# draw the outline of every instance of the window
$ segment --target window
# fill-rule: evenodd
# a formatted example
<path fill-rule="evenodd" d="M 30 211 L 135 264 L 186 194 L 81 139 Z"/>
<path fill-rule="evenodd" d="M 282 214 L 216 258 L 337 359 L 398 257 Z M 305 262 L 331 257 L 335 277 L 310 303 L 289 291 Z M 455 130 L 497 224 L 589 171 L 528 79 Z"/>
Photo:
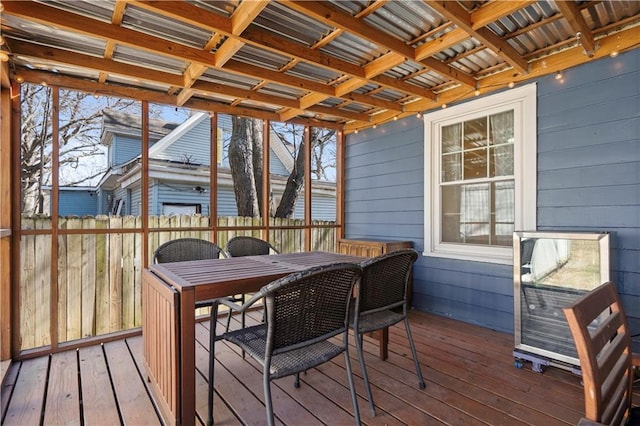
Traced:
<path fill-rule="evenodd" d="M 201 204 L 171 203 L 162 203 L 162 214 L 167 216 L 176 215 L 192 215 L 201 213 Z"/>
<path fill-rule="evenodd" d="M 512 264 L 512 235 L 515 230 L 535 230 L 536 223 L 536 85 L 532 84 L 425 115 L 425 255 L 497 263 Z"/>

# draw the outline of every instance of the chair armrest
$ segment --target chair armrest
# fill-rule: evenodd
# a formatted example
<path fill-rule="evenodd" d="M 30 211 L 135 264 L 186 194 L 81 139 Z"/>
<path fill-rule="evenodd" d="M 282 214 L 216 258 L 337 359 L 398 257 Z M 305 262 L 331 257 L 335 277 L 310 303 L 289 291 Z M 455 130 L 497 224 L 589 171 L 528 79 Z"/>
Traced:
<path fill-rule="evenodd" d="M 244 312 L 248 310 L 251 306 L 264 297 L 262 290 L 258 292 L 253 294 L 253 296 L 242 305 L 240 306 L 236 303 L 226 298 L 220 299 L 219 302 L 221 304 L 228 307 L 230 309 L 237 312 Z"/>

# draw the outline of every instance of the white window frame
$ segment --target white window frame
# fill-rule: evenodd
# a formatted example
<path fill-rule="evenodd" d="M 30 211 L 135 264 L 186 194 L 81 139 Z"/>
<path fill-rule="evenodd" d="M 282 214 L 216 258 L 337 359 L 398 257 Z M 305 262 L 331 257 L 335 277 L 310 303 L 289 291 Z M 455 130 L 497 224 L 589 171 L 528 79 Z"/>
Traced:
<path fill-rule="evenodd" d="M 424 115 L 425 147 L 424 165 L 425 175 L 425 203 L 424 238 L 425 243 L 424 256 L 431 256 L 503 264 L 513 264 L 512 247 L 451 243 L 442 242 L 441 227 L 441 199 L 440 195 L 441 159 L 440 129 L 446 125 L 462 122 L 477 116 L 487 115 L 510 109 L 514 109 L 514 132 L 515 230 L 536 230 L 536 223 L 537 123 L 537 96 L 536 83 L 509 90 Z"/>

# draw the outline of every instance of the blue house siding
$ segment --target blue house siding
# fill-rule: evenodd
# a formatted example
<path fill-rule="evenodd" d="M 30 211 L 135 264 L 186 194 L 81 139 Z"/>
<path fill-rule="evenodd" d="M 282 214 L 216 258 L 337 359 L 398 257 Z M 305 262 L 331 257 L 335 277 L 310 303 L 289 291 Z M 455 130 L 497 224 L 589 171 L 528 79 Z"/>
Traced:
<path fill-rule="evenodd" d="M 125 163 L 141 154 L 141 141 L 139 138 L 135 138 L 119 135 L 115 135 L 112 143 L 110 146 L 110 166 L 117 166 Z"/>
<path fill-rule="evenodd" d="M 583 66 L 566 70 L 562 83 L 550 75 L 538 79 L 538 156 L 537 209 L 537 229 L 542 230 L 583 230 L 612 232 L 612 275 L 622 296 L 633 332 L 640 333 L 640 53 L 637 49 L 614 58 L 602 59 Z M 347 238 L 375 238 L 393 240 L 411 240 L 418 252 L 424 249 L 424 181 L 424 132 L 422 119 L 408 118 L 347 136 L 345 182 L 346 186 L 345 229 Z M 421 256 L 414 269 L 414 306 L 418 309 L 503 331 L 513 332 L 513 273 L 512 266 Z"/>
<path fill-rule="evenodd" d="M 94 216 L 98 213 L 98 201 L 95 191 L 88 189 L 84 190 L 76 189 L 69 190 L 61 189 L 59 193 L 59 207 L 58 211 L 60 216 L 68 216 L 73 215 L 82 217 L 87 215 Z"/>
<path fill-rule="evenodd" d="M 204 114 L 198 123 L 192 127 L 176 141 L 171 144 L 153 156 L 153 158 L 167 160 L 182 162 L 188 162 L 192 164 L 206 165 L 210 165 L 210 148 L 211 130 L 208 114 Z"/>

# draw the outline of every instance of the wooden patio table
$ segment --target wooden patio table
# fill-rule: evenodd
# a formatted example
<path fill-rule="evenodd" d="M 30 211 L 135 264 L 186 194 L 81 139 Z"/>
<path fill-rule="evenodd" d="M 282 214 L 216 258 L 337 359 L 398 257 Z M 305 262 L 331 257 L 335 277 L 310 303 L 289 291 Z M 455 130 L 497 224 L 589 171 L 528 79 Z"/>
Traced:
<path fill-rule="evenodd" d="M 367 258 L 328 252 L 301 252 L 296 253 L 155 264 L 143 271 L 142 292 L 143 317 L 142 321 L 144 364 L 151 390 L 164 419 L 170 424 L 193 425 L 195 420 L 195 302 L 219 298 L 236 294 L 256 292 L 263 286 L 276 279 L 311 267 L 340 262 L 360 263 Z"/>

